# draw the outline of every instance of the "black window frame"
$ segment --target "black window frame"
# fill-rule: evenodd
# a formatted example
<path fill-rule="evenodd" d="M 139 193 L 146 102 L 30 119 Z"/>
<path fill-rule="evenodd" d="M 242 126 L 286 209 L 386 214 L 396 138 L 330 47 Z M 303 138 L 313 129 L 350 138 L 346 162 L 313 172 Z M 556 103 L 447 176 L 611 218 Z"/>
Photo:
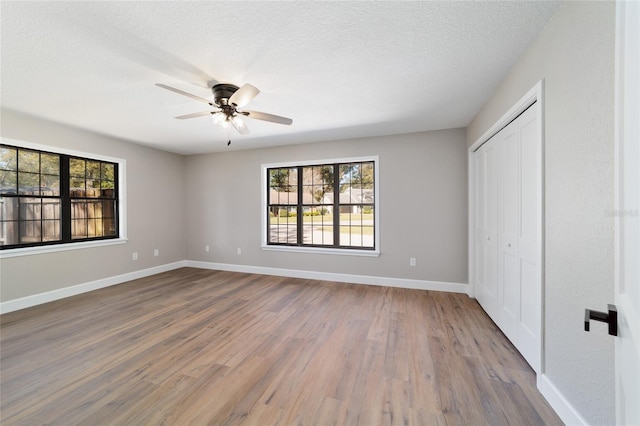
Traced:
<path fill-rule="evenodd" d="M 377 230 L 378 200 L 376 188 L 377 182 L 377 159 L 362 159 L 352 160 L 347 159 L 338 161 L 285 165 L 272 165 L 265 167 L 266 179 L 266 220 L 265 227 L 266 231 L 265 242 L 268 247 L 286 247 L 355 250 L 371 252 L 377 252 Z M 372 202 L 341 202 L 340 193 L 341 180 L 335 177 L 340 175 L 340 166 L 371 164 L 372 172 L 371 192 L 373 198 Z M 345 208 L 351 209 L 355 206 L 362 208 L 369 207 L 373 213 L 372 225 L 365 226 L 372 228 L 373 232 L 372 238 L 373 242 L 372 246 L 344 244 L 340 239 L 341 233 L 340 212 Z M 326 167 L 333 166 L 333 200 L 331 204 L 319 202 L 315 203 L 305 203 L 303 198 L 304 186 L 310 186 L 304 184 L 303 169 L 311 167 Z M 330 205 L 332 212 L 332 218 L 333 240 L 332 244 L 317 244 L 304 242 L 304 208 L 323 208 Z M 295 204 L 281 204 L 276 202 L 272 204 L 271 195 L 272 186 L 270 181 L 271 171 L 284 169 L 297 170 L 296 189 L 297 200 Z M 283 209 L 291 209 L 296 211 L 296 242 L 283 242 L 271 241 L 270 215 L 274 210 L 279 211 Z M 364 229 L 361 229 L 361 243 Z M 366 228 L 361 223 L 360 228 Z"/>
<path fill-rule="evenodd" d="M 0 251 L 22 248 L 27 248 L 119 239 L 120 235 L 120 189 L 119 170 L 120 164 L 116 161 L 112 161 L 94 157 L 58 152 L 1 143 L 0 148 L 16 150 L 16 174 L 15 193 L 0 193 L 0 199 L 18 199 L 17 206 L 21 206 L 21 200 L 26 198 L 57 201 L 60 205 L 59 215 L 60 229 L 60 239 L 55 240 L 43 241 L 42 224 L 41 229 L 40 241 L 0 245 Z M 41 160 L 42 154 L 58 156 L 59 161 L 58 172 L 59 180 L 58 195 L 32 195 L 20 193 L 20 185 L 19 158 L 21 152 L 39 153 Z M 100 203 L 100 211 L 103 216 L 90 218 L 99 221 L 103 225 L 105 220 L 110 220 L 109 230 L 114 233 L 107 235 L 103 235 L 82 237 L 74 236 L 72 232 L 74 218 L 71 205 L 75 202 L 82 202 L 95 204 Z M 85 181 L 96 180 L 100 181 L 100 186 L 93 196 L 78 194 L 74 194 L 71 188 L 71 180 L 72 176 L 69 165 L 72 160 L 84 161 L 86 166 L 87 162 L 99 163 L 101 175 L 97 179 L 88 177 L 85 170 Z M 18 227 L 18 239 L 22 237 L 20 228 L 28 220 L 23 217 L 22 209 L 18 207 L 18 221 L 6 220 L 4 222 L 16 222 Z M 104 178 L 102 171 L 107 167 L 113 167 L 112 179 Z M 112 216 L 105 216 L 102 212 L 105 205 L 112 207 Z M 113 185 L 113 188 L 103 188 L 102 181 Z M 42 177 L 42 164 L 40 161 L 40 170 L 38 174 Z M 42 180 L 40 176 L 40 191 L 42 188 Z M 4 171 L 4 166 L 0 165 L 0 169 Z M 44 221 L 41 214 L 40 222 Z M 89 234 L 87 225 L 87 235 Z"/>

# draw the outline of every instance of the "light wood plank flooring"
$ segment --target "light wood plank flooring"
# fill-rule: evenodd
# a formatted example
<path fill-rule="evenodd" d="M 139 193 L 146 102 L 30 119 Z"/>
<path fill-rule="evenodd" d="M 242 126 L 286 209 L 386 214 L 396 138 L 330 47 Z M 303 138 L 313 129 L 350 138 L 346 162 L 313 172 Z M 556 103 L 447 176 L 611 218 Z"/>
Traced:
<path fill-rule="evenodd" d="M 2 425 L 148 425 L 229 424 L 256 425 L 368 425 L 391 424 L 432 425 L 503 425 L 563 424 L 535 388 L 535 374 L 474 300 L 464 295 L 184 268 L 1 316 L 0 413 Z"/>

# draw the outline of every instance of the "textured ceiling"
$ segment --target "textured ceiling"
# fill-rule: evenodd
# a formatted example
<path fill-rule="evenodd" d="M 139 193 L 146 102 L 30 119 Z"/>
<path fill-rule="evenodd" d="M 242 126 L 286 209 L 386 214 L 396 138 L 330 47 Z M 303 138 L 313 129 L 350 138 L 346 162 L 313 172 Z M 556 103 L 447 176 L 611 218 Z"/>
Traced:
<path fill-rule="evenodd" d="M 1 2 L 1 104 L 6 108 L 166 150 L 187 154 L 461 127 L 466 127 L 522 52 L 534 40 L 558 6 L 557 2 L 180 2 Z M 251 134 L 244 136 L 219 128 L 207 117 L 176 121 L 174 116 L 207 110 L 207 105 L 154 86 L 160 82 L 211 100 L 210 83 L 252 84 L 262 91 L 246 108 L 293 118 L 292 127 L 247 119 Z M 226 146 L 229 134 L 233 145 Z"/>

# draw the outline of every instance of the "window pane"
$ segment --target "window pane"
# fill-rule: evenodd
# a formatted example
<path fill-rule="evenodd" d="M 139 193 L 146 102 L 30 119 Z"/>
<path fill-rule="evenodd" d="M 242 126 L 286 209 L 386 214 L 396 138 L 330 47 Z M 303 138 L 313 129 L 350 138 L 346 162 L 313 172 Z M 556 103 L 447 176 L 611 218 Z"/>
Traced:
<path fill-rule="evenodd" d="M 115 183 L 112 181 L 106 180 L 102 180 L 101 183 L 101 188 L 106 189 L 114 189 L 115 187 Z"/>
<path fill-rule="evenodd" d="M 115 183 L 114 181 L 106 180 L 101 180 L 101 188 L 104 189 L 114 189 L 115 187 Z"/>
<path fill-rule="evenodd" d="M 329 204 L 333 202 L 331 194 L 333 191 L 333 165 L 323 165 L 319 166 L 313 166 L 303 167 L 303 174 L 304 178 L 303 187 L 303 204 L 307 205 L 314 204 Z"/>
<path fill-rule="evenodd" d="M 343 190 L 343 187 L 340 188 L 339 201 L 340 204 L 350 204 L 352 201 L 351 193 L 351 189 L 349 186 L 345 186 Z"/>
<path fill-rule="evenodd" d="M 115 198 L 115 189 L 102 189 L 101 192 L 101 198 Z"/>
<path fill-rule="evenodd" d="M 75 177 L 81 177 L 84 182 L 85 175 L 85 160 L 75 158 L 71 158 L 69 162 L 69 170 L 70 176 Z"/>
<path fill-rule="evenodd" d="M 373 162 L 362 163 L 361 169 L 362 185 L 363 189 L 373 189 L 374 179 L 374 166 Z"/>
<path fill-rule="evenodd" d="M 116 228 L 116 224 L 115 219 L 103 219 L 103 230 L 104 236 L 115 236 L 117 235 Z"/>
<path fill-rule="evenodd" d="M 287 189 L 287 194 L 288 200 L 283 200 L 283 203 L 292 205 L 296 205 L 298 201 L 298 187 L 294 186 L 288 186 Z"/>
<path fill-rule="evenodd" d="M 83 178 L 72 178 L 74 177 L 70 178 L 70 196 L 73 197 L 84 197 L 86 193 L 85 188 L 85 179 Z"/>
<path fill-rule="evenodd" d="M 288 186 L 297 186 L 297 168 L 278 168 L 276 169 L 269 169 L 269 183 L 270 187 L 282 190 L 284 188 Z"/>
<path fill-rule="evenodd" d="M 19 194 L 26 195 L 40 195 L 40 175 L 33 173 L 28 173 L 18 172 Z"/>
<path fill-rule="evenodd" d="M 60 155 L 41 153 L 41 173 L 52 175 L 59 175 L 60 171 Z"/>
<path fill-rule="evenodd" d="M 362 182 L 361 175 L 361 164 L 359 163 L 355 163 L 351 165 L 351 183 L 354 184 L 359 184 Z"/>
<path fill-rule="evenodd" d="M 86 176 L 87 180 L 99 180 L 100 178 L 101 171 L 100 162 L 96 161 L 86 161 Z"/>
<path fill-rule="evenodd" d="M 87 202 L 75 200 L 71 202 L 71 219 L 72 237 L 73 239 L 84 238 L 88 238 L 87 223 Z"/>
<path fill-rule="evenodd" d="M 5 221 L 19 220 L 19 198 L 13 197 L 0 197 L 0 220 Z"/>
<path fill-rule="evenodd" d="M 272 205 L 278 204 L 281 205 L 296 205 L 298 197 L 297 176 L 297 168 L 281 168 L 277 169 L 269 169 L 269 182 L 270 187 L 269 200 Z"/>
<path fill-rule="evenodd" d="M 17 149 L 6 147 L 2 146 L 4 147 L 0 147 L 0 170 L 8 170 L 17 171 Z"/>
<path fill-rule="evenodd" d="M 41 242 L 42 241 L 41 234 L 41 221 L 32 221 L 29 220 L 25 221 L 20 221 L 20 243 L 25 244 Z"/>
<path fill-rule="evenodd" d="M 350 173 L 351 169 L 351 165 L 349 164 L 341 164 L 339 167 L 339 176 L 341 188 L 342 190 L 342 185 L 351 183 L 351 175 Z"/>
<path fill-rule="evenodd" d="M 0 171 L 0 194 L 17 194 L 17 172 L 13 171 Z"/>
<path fill-rule="evenodd" d="M 270 211 L 268 220 L 269 224 L 269 242 L 275 243 L 296 244 L 297 242 L 297 211 L 295 207 L 282 206 L 278 206 L 275 214 L 273 210 Z"/>
<path fill-rule="evenodd" d="M 113 164 L 106 163 L 102 163 L 101 173 L 100 178 L 103 181 L 111 181 L 112 185 L 114 180 L 115 182 L 115 168 Z M 105 187 L 104 185 L 103 188 Z M 114 186 L 109 186 L 112 187 Z"/>
<path fill-rule="evenodd" d="M 102 201 L 102 231 L 104 236 L 112 236 L 116 235 L 116 205 L 115 201 Z"/>
<path fill-rule="evenodd" d="M 87 203 L 87 217 L 90 218 L 101 218 L 102 216 L 102 204 L 100 201 L 96 202 L 92 201 Z"/>
<path fill-rule="evenodd" d="M 93 201 L 91 202 L 87 202 L 87 223 L 88 229 L 87 233 L 88 237 L 98 237 L 104 235 L 103 214 L 103 202 L 99 201 Z"/>
<path fill-rule="evenodd" d="M 42 225 L 42 240 L 47 242 L 52 241 L 57 241 L 61 240 L 61 220 L 43 220 Z"/>
<path fill-rule="evenodd" d="M 94 219 L 89 219 L 87 220 L 88 230 L 88 237 L 98 237 L 103 236 L 102 218 L 96 218 Z"/>
<path fill-rule="evenodd" d="M 355 206 L 341 207 L 340 222 L 340 245 L 344 246 L 359 247 L 374 247 L 374 212 L 372 206 Z"/>
<path fill-rule="evenodd" d="M 59 200 L 42 199 L 42 237 L 43 241 L 56 241 L 61 240 L 61 204 Z"/>
<path fill-rule="evenodd" d="M 60 196 L 60 180 L 59 176 L 55 175 L 41 175 L 41 180 L 42 184 L 41 191 L 41 195 L 52 196 Z"/>
<path fill-rule="evenodd" d="M 6 245 L 10 245 L 19 244 L 19 221 L 0 221 L 0 246 Z"/>
<path fill-rule="evenodd" d="M 340 226 L 340 230 L 339 241 L 341 246 L 351 246 L 351 219 L 350 208 L 346 207 L 341 207 L 340 212 L 340 216 L 339 220 Z"/>
<path fill-rule="evenodd" d="M 375 213 L 373 205 L 362 206 L 362 247 L 375 247 L 375 230 L 374 226 L 375 222 Z"/>
<path fill-rule="evenodd" d="M 318 245 L 333 245 L 333 226 L 332 217 L 328 213 L 328 209 L 324 208 L 310 207 L 305 207 L 303 210 L 303 244 Z"/>
<path fill-rule="evenodd" d="M 19 171 L 24 172 L 40 173 L 40 156 L 38 152 L 31 151 L 19 150 L 18 155 L 18 167 Z"/>
<path fill-rule="evenodd" d="M 104 218 L 115 218 L 116 216 L 116 210 L 115 212 L 116 203 L 113 201 L 102 201 L 102 214 Z"/>
<path fill-rule="evenodd" d="M 41 225 L 42 213 L 41 198 L 31 198 L 21 197 L 19 200 L 19 205 L 20 211 L 19 215 L 20 223 L 20 243 L 32 243 L 41 241 Z"/>
<path fill-rule="evenodd" d="M 88 237 L 87 227 L 87 223 L 86 219 L 80 219 L 76 220 L 72 220 L 72 239 L 79 239 Z"/>
<path fill-rule="evenodd" d="M 100 181 L 98 180 L 87 179 L 86 182 L 86 197 L 100 197 L 101 193 L 100 185 Z"/>
<path fill-rule="evenodd" d="M 14 197 L 0 197 L 0 245 L 10 245 L 19 243 L 19 199 Z"/>
<path fill-rule="evenodd" d="M 61 204 L 60 200 L 56 199 L 42 199 L 42 204 L 41 202 L 42 208 L 42 220 L 59 220 L 61 217 Z"/>
<path fill-rule="evenodd" d="M 271 204 L 284 205 L 293 205 L 297 204 L 297 192 L 296 188 L 291 187 L 287 186 L 287 187 L 280 189 L 276 189 L 272 188 L 270 191 L 270 198 Z"/>

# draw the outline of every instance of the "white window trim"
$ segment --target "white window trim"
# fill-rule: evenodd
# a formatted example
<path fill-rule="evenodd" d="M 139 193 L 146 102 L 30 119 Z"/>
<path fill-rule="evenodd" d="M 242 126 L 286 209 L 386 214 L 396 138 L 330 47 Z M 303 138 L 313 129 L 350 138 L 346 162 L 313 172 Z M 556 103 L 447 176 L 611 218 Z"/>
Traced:
<path fill-rule="evenodd" d="M 0 251 L 0 259 L 22 256 L 89 248 L 122 244 L 127 243 L 126 202 L 126 160 L 124 159 L 80 151 L 29 142 L 2 137 L 1 140 L 2 144 L 10 145 L 22 148 L 31 149 L 104 161 L 110 162 L 118 164 L 119 207 L 118 211 L 119 237 L 114 239 L 110 239 L 49 245 L 8 249 Z"/>
<path fill-rule="evenodd" d="M 298 161 L 294 161 L 279 163 L 261 164 L 261 249 L 265 251 L 272 251 L 305 253 L 324 254 L 377 257 L 380 256 L 380 203 L 379 190 L 380 184 L 379 175 L 380 165 L 379 156 L 365 156 L 361 157 L 354 157 L 327 159 Z M 274 168 L 290 167 L 357 162 L 366 162 L 369 161 L 374 161 L 374 194 L 375 216 L 374 218 L 375 250 L 355 249 L 342 249 L 331 247 L 316 247 L 267 245 L 267 169 Z"/>

